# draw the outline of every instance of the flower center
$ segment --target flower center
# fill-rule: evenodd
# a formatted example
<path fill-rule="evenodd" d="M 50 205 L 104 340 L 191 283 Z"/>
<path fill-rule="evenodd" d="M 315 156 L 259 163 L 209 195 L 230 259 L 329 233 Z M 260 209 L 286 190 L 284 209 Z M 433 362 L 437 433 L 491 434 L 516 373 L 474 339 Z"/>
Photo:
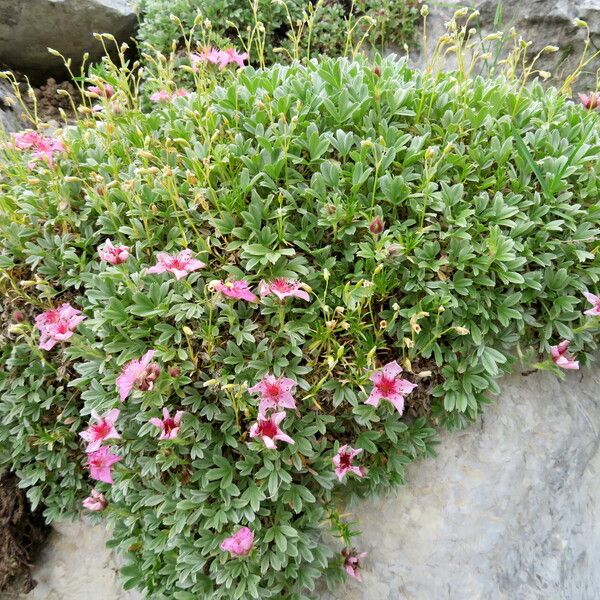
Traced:
<path fill-rule="evenodd" d="M 352 465 L 352 461 L 351 454 L 346 452 L 345 452 L 341 454 L 340 455 L 340 468 L 343 469 L 349 469 Z"/>
<path fill-rule="evenodd" d="M 383 376 L 381 380 L 378 382 L 376 387 L 383 396 L 396 393 L 396 382 L 395 378 L 388 378 Z"/>
<path fill-rule="evenodd" d="M 177 428 L 177 424 L 175 422 L 173 418 L 169 417 L 163 420 L 163 425 L 165 433 L 169 433 L 176 428 Z"/>
<path fill-rule="evenodd" d="M 292 288 L 285 279 L 281 278 L 276 278 L 271 286 L 281 292 L 289 292 Z"/>
<path fill-rule="evenodd" d="M 99 437 L 103 438 L 109 434 L 111 430 L 111 425 L 103 420 L 93 426 L 93 432 Z"/>
<path fill-rule="evenodd" d="M 258 435 L 273 438 L 277 435 L 278 429 L 276 425 L 272 421 L 261 421 L 258 428 Z"/>
<path fill-rule="evenodd" d="M 280 394 L 280 389 L 279 385 L 275 383 L 270 383 L 272 384 L 267 383 L 266 385 L 265 383 L 265 395 L 272 399 L 276 399 Z"/>

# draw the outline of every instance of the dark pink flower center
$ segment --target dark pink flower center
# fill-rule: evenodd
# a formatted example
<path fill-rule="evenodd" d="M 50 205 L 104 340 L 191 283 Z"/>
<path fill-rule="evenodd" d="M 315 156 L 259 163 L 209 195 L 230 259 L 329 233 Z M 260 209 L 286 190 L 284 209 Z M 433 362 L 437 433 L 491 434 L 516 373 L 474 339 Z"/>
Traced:
<path fill-rule="evenodd" d="M 342 469 L 349 469 L 352 465 L 352 456 L 349 452 L 344 452 L 340 454 L 339 459 L 339 467 Z"/>
<path fill-rule="evenodd" d="M 61 334 L 67 333 L 69 330 L 69 326 L 67 322 L 63 320 L 60 320 L 55 326 L 55 332 Z"/>
<path fill-rule="evenodd" d="M 91 466 L 98 469 L 104 468 L 108 466 L 108 464 L 105 460 L 104 456 L 93 456 L 95 457 L 90 457 L 90 461 L 89 461 Z"/>
<path fill-rule="evenodd" d="M 104 420 L 103 420 L 92 426 L 92 429 L 95 435 L 102 438 L 106 437 L 110 433 L 111 429 L 111 425 Z"/>
<path fill-rule="evenodd" d="M 265 395 L 272 399 L 278 398 L 281 392 L 281 388 L 278 383 L 265 383 Z"/>
<path fill-rule="evenodd" d="M 173 418 L 169 417 L 163 420 L 163 426 L 164 432 L 168 434 L 178 427 Z"/>
<path fill-rule="evenodd" d="M 273 439 L 278 433 L 278 428 L 272 421 L 268 420 L 269 421 L 260 421 L 258 428 L 258 435 L 268 437 Z"/>
<path fill-rule="evenodd" d="M 283 278 L 276 278 L 272 284 L 272 288 L 282 293 L 286 293 L 292 291 L 293 287 Z"/>
<path fill-rule="evenodd" d="M 384 396 L 396 393 L 397 387 L 396 383 L 397 383 L 395 378 L 389 378 L 384 375 L 381 379 L 376 385 L 379 392 Z"/>
<path fill-rule="evenodd" d="M 187 261 L 183 261 L 177 257 L 173 257 L 175 258 L 170 259 L 167 263 L 168 268 L 180 270 L 185 270 L 187 265 Z"/>

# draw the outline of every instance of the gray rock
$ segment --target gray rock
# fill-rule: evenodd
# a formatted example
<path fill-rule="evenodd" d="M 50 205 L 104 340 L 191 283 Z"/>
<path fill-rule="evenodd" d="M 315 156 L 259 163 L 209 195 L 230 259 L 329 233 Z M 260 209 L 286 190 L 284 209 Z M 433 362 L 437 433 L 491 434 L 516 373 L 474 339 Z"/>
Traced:
<path fill-rule="evenodd" d="M 14 132 L 20 130 L 25 126 L 23 118 L 23 112 L 15 96 L 9 83 L 4 80 L 0 80 L 0 129 L 9 132 Z"/>
<path fill-rule="evenodd" d="M 554 83 L 562 81 L 575 70 L 583 51 L 586 34 L 585 29 L 575 26 L 573 20 L 580 19 L 588 23 L 590 33 L 591 44 L 589 56 L 600 48 L 600 0 L 507 0 L 503 0 L 502 6 L 504 29 L 512 25 L 525 40 L 534 42 L 527 55 L 532 58 L 547 45 L 559 46 L 559 52 L 542 54 L 536 68 L 548 71 L 554 76 L 550 81 Z M 577 89 L 596 89 L 596 72 L 600 65 L 600 58 L 596 57 L 585 69 L 575 87 Z M 488 30 L 492 28 L 499 0 L 479 0 L 478 7 L 481 13 L 481 21 Z"/>
<path fill-rule="evenodd" d="M 588 23 L 590 35 L 590 49 L 588 57 L 600 48 L 600 0 L 501 0 L 476 0 L 470 3 L 463 0 L 447 0 L 441 3 L 430 2 L 430 14 L 428 18 L 428 51 L 431 56 L 437 41 L 445 32 L 445 24 L 452 16 L 455 10 L 467 5 L 472 9 L 479 9 L 480 17 L 469 24 L 479 31 L 475 39 L 497 31 L 508 32 L 512 26 L 524 40 L 533 42 L 527 53 L 529 61 L 547 45 L 559 46 L 559 51 L 554 53 L 544 53 L 536 63 L 536 68 L 552 73 L 549 84 L 559 84 L 574 71 L 584 50 L 586 30 L 573 24 L 574 19 L 580 19 Z M 583 73 L 573 87 L 575 91 L 595 90 L 596 86 L 596 72 L 600 66 L 600 58 L 596 57 L 585 68 Z M 452 69 L 456 67 L 454 55 L 449 53 L 444 62 L 438 62 L 434 67 Z M 416 66 L 423 67 L 425 62 L 422 51 L 414 57 Z M 499 22 L 494 22 L 500 5 Z M 488 49 L 496 51 L 488 44 Z"/>
<path fill-rule="evenodd" d="M 363 533 L 357 545 L 369 554 L 364 563 L 364 584 L 351 583 L 332 595 L 324 595 L 322 600 L 593 600 L 600 598 L 600 446 L 600 372 L 596 370 L 583 374 L 571 374 L 563 384 L 548 374 L 506 378 L 501 395 L 475 426 L 464 431 L 444 434 L 437 458 L 414 464 L 408 469 L 407 484 L 391 496 L 360 504 L 351 511 L 360 522 Z"/>
<path fill-rule="evenodd" d="M 547 372 L 525 377 L 517 375 L 504 379 L 502 395 L 476 424 L 466 431 L 443 433 L 438 457 L 410 465 L 406 485 L 390 496 L 360 504 L 350 509 L 364 532 L 356 545 L 369 553 L 363 566 L 364 584 L 350 582 L 333 594 L 322 593 L 320 600 L 597 600 L 600 596 L 600 411 L 600 369 L 570 374 L 563 384 Z M 92 527 L 83 521 L 60 524 L 32 575 L 40 583 L 24 600 L 138 600 L 138 594 L 122 591 L 115 574 L 116 560 L 103 547 L 108 535 L 102 526 Z"/>
<path fill-rule="evenodd" d="M 93 38 L 93 33 L 111 33 L 120 41 L 128 40 L 133 33 L 137 21 L 134 0 L 0 0 L 0 62 L 11 68 L 22 72 L 37 80 L 43 80 L 52 75 L 61 76 L 65 73 L 61 59 L 48 53 L 48 47 L 59 50 L 65 57 L 73 59 L 73 67 L 77 69 L 85 52 L 89 52 L 92 59 L 97 59 L 102 53 L 102 46 Z"/>

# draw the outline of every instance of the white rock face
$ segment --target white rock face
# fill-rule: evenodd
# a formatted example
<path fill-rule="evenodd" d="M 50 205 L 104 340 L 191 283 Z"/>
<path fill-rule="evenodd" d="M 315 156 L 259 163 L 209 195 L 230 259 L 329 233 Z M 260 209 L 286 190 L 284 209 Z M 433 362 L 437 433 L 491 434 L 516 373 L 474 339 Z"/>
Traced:
<path fill-rule="evenodd" d="M 64 75 L 62 60 L 48 53 L 48 47 L 58 50 L 67 58 L 73 58 L 73 68 L 76 74 L 84 52 L 89 52 L 92 60 L 102 55 L 102 47 L 93 37 L 93 33 L 111 33 L 120 41 L 126 41 L 133 33 L 137 20 L 135 9 L 136 3 L 132 0 L 0 0 L 0 63 L 44 81 L 51 75 Z"/>
<path fill-rule="evenodd" d="M 363 534 L 358 546 L 369 553 L 363 566 L 364 583 L 351 583 L 332 594 L 321 594 L 321 600 L 598 600 L 600 594 L 600 373 L 598 369 L 584 373 L 571 373 L 564 384 L 547 374 L 506 378 L 502 394 L 474 427 L 462 432 L 443 433 L 438 457 L 410 465 L 407 484 L 392 496 L 361 504 L 351 510 L 361 522 Z M 33 574 L 40 584 L 26 599 L 30 600 L 137 600 L 137 594 L 120 591 L 115 560 L 104 547 L 106 531 L 81 523 L 60 525 Z"/>
<path fill-rule="evenodd" d="M 352 583 L 326 600 L 595 600 L 600 599 L 600 435 L 600 374 L 597 370 L 583 374 L 574 373 L 563 384 L 547 374 L 506 378 L 501 397 L 487 411 L 479 423 L 466 431 L 443 434 L 438 458 L 411 465 L 407 485 L 399 489 L 396 496 L 358 505 L 353 512 L 362 523 L 361 549 L 370 552 L 365 564 L 363 585 Z"/>

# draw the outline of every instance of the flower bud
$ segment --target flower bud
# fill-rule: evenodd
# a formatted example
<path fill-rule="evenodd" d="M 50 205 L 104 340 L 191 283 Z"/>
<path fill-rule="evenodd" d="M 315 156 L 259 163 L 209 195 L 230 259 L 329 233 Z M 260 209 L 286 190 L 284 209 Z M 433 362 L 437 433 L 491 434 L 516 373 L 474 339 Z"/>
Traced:
<path fill-rule="evenodd" d="M 384 228 L 384 223 L 381 217 L 377 217 L 373 218 L 369 226 L 369 230 L 373 235 L 377 235 L 383 232 Z"/>
<path fill-rule="evenodd" d="M 19 323 L 25 320 L 26 317 L 24 312 L 22 311 L 15 311 L 13 315 L 13 318 L 15 322 Z"/>
<path fill-rule="evenodd" d="M 179 376 L 181 372 L 180 368 L 175 366 L 169 367 L 168 372 L 168 373 L 171 377 L 175 378 Z"/>

